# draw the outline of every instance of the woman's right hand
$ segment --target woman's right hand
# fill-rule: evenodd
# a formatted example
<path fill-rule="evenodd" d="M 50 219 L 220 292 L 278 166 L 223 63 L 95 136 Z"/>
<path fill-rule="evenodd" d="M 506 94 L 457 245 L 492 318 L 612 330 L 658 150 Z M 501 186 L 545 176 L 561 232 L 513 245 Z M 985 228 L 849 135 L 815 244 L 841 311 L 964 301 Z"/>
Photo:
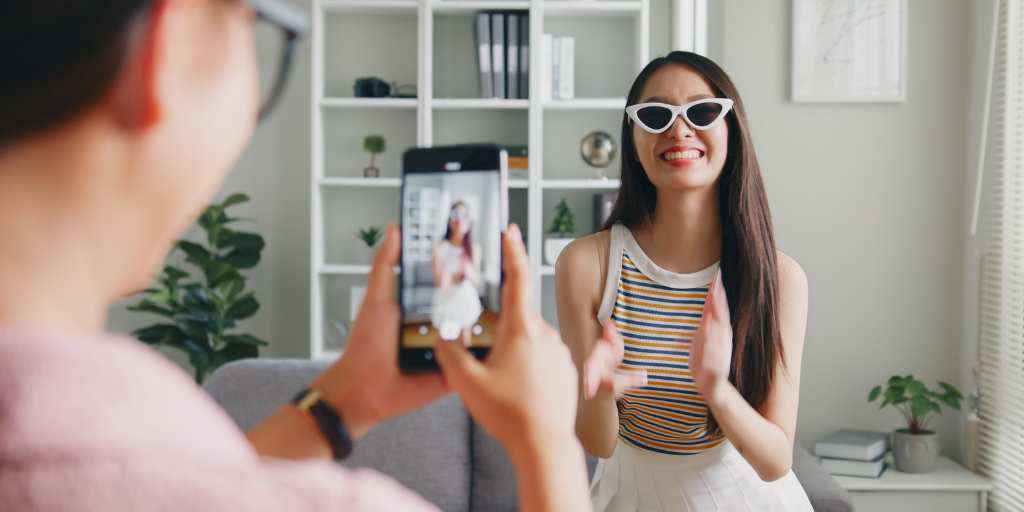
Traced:
<path fill-rule="evenodd" d="M 598 339 L 589 355 L 582 366 L 583 384 L 586 398 L 591 399 L 600 391 L 611 392 L 616 400 L 630 389 L 647 385 L 647 374 L 645 370 L 635 371 L 618 370 L 624 357 L 624 344 L 621 336 L 611 320 L 606 320 L 603 325 L 602 337 Z"/>
<path fill-rule="evenodd" d="M 467 408 L 475 419 L 510 451 L 522 449 L 535 450 L 534 441 L 559 442 L 574 438 L 574 426 L 577 401 L 577 372 L 567 348 L 561 341 L 557 331 L 541 319 L 532 304 L 533 296 L 527 257 L 518 227 L 511 225 L 503 240 L 503 256 L 506 274 L 502 302 L 503 309 L 496 330 L 497 340 L 485 362 L 477 361 L 461 344 L 439 340 L 435 350 L 438 362 L 450 387 L 459 392 Z"/>

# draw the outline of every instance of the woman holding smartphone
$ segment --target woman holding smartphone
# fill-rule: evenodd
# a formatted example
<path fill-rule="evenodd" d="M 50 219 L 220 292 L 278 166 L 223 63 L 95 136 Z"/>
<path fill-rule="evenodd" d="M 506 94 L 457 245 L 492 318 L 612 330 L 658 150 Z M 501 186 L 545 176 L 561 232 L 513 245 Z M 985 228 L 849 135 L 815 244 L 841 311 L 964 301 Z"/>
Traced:
<path fill-rule="evenodd" d="M 572 429 L 576 377 L 568 352 L 555 333 L 531 308 L 527 260 L 518 229 L 511 226 L 502 243 L 506 283 L 497 341 L 486 364 L 478 361 L 459 343 L 441 343 L 436 353 L 445 375 L 403 376 L 396 365 L 400 311 L 394 295 L 400 236 L 390 225 L 370 273 L 368 289 L 342 357 L 288 403 L 245 435 L 184 372 L 140 342 L 104 333 L 106 311 L 123 294 L 145 288 L 173 243 L 208 204 L 248 142 L 258 119 L 270 112 L 288 69 L 284 64 L 260 105 L 252 23 L 267 22 L 284 32 L 285 65 L 304 16 L 276 0 L 95 0 L 73 2 L 5 2 L 0 20 L 0 38 L 9 43 L 0 54 L 0 252 L 0 509 L 23 511 L 437 510 L 384 476 L 365 470 L 347 470 L 329 460 L 344 455 L 344 436 L 355 443 L 378 422 L 421 407 L 451 391 L 458 391 L 472 416 L 507 448 L 517 471 L 521 505 L 528 510 L 580 510 L 587 506 L 584 457 Z"/>
<path fill-rule="evenodd" d="M 483 310 L 480 297 L 479 247 L 474 245 L 472 233 L 473 220 L 464 201 L 456 201 L 451 206 L 444 238 L 433 249 L 433 264 L 435 288 L 433 296 L 431 314 L 432 325 L 438 329 L 443 339 L 451 339 L 459 337 L 468 343 L 471 338 L 470 331 L 479 318 Z"/>
<path fill-rule="evenodd" d="M 619 197 L 604 231 L 573 242 L 555 265 L 560 328 L 583 378 L 576 428 L 585 450 L 602 459 L 590 487 L 594 511 L 677 510 L 812 511 L 809 500 L 790 469 L 795 434 L 800 368 L 807 312 L 807 280 L 798 263 L 776 249 L 768 204 L 742 101 L 727 74 L 710 59 L 688 52 L 673 52 L 646 65 L 630 89 L 622 124 L 623 156 Z"/>

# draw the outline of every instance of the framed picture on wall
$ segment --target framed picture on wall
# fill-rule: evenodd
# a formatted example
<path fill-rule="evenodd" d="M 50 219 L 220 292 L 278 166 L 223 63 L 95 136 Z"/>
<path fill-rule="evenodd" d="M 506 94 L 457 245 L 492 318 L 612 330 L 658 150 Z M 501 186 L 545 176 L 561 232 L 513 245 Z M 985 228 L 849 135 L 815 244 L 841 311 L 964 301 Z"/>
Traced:
<path fill-rule="evenodd" d="M 903 102 L 906 98 L 907 0 L 792 0 L 792 100 L 796 102 Z"/>

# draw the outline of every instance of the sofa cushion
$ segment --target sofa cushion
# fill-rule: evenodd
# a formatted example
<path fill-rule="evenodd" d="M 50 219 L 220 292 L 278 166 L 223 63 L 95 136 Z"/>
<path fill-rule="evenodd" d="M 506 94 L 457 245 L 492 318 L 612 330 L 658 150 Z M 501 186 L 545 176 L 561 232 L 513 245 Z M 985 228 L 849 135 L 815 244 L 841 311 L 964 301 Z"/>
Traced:
<path fill-rule="evenodd" d="M 344 460 L 345 467 L 369 467 L 390 476 L 446 511 L 469 511 L 470 481 L 470 420 L 457 396 L 448 396 L 412 414 L 392 419 L 377 426 L 355 444 L 352 455 Z M 301 389 L 307 386 L 329 363 L 323 361 L 250 359 L 231 363 L 220 368 L 207 380 L 205 387 L 212 396 L 243 429 L 248 429 L 286 403 Z"/>
<path fill-rule="evenodd" d="M 507 453 L 500 443 L 474 421 L 471 428 L 472 464 L 472 482 L 470 501 L 470 506 L 472 511 L 500 512 L 513 512 L 518 510 L 517 485 L 515 473 Z M 586 455 L 588 471 L 588 478 L 593 475 L 597 460 L 590 455 Z"/>

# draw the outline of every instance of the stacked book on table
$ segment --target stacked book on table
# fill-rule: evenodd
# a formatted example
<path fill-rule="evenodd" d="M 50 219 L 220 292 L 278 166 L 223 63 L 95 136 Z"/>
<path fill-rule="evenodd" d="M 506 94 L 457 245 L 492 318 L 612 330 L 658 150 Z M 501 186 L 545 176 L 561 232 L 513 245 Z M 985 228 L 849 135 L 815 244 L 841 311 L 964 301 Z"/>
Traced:
<path fill-rule="evenodd" d="M 823 469 L 830 474 L 874 478 L 878 478 L 886 467 L 885 456 L 889 448 L 889 433 L 855 430 L 839 430 L 816 442 L 814 451 Z"/>

